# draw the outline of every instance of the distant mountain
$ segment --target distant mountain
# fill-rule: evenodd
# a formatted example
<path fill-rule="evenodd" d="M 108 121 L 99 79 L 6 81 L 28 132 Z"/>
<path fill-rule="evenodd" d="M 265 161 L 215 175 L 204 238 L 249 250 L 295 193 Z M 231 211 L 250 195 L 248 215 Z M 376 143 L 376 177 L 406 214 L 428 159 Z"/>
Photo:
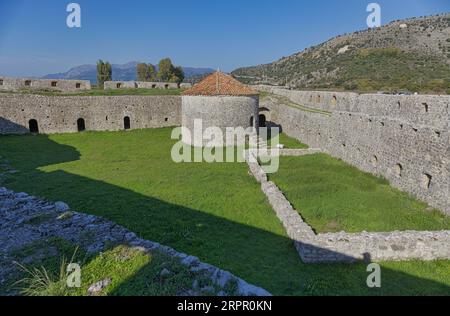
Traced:
<path fill-rule="evenodd" d="M 390 92 L 402 90 L 429 92 L 445 92 L 450 93 L 450 13 L 440 15 L 396 21 L 381 27 L 339 36 L 319 45 L 307 49 L 301 52 L 269 64 L 237 69 L 231 73 L 238 79 L 246 83 L 257 84 L 285 85 L 297 89 L 331 89 L 369 91 L 383 91 Z"/>
<path fill-rule="evenodd" d="M 83 65 L 72 68 L 68 71 L 63 73 L 49 74 L 42 77 L 42 79 L 57 79 L 80 80 L 89 80 L 93 83 L 97 83 L 96 65 Z M 125 64 L 113 64 L 112 66 L 113 80 L 120 81 L 129 81 L 136 80 L 136 67 L 139 62 L 130 62 Z M 187 81 L 192 77 L 200 76 L 214 72 L 214 70 L 210 68 L 205 68 L 183 67 L 185 73 L 186 81 Z"/>

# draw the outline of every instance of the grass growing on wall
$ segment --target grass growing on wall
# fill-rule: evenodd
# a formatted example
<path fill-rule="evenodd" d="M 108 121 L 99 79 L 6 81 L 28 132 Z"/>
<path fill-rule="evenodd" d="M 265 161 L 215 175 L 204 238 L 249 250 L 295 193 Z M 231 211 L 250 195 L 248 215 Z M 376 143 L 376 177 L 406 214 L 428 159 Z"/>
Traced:
<path fill-rule="evenodd" d="M 279 144 L 283 145 L 285 150 L 286 149 L 307 149 L 310 147 L 307 145 L 302 143 L 296 139 L 288 136 L 284 133 L 280 133 L 279 136 L 279 140 L 280 141 L 276 142 L 273 137 L 268 140 L 268 146 L 272 148 L 274 148 Z"/>
<path fill-rule="evenodd" d="M 288 199 L 310 225 L 319 232 L 338 232 L 343 230 L 351 233 L 364 231 L 377 232 L 387 232 L 397 230 L 450 230 L 450 218 L 435 210 L 429 211 L 427 205 L 418 201 L 407 194 L 391 187 L 387 181 L 356 169 L 342 161 L 323 154 L 300 157 L 281 157 L 280 168 L 279 172 L 270 177 L 280 188 Z"/>
<path fill-rule="evenodd" d="M 265 98 L 271 98 L 275 99 L 278 103 L 283 105 L 298 109 L 305 112 L 320 114 L 328 116 L 331 116 L 332 114 L 331 112 L 317 108 L 308 107 L 297 103 L 292 101 L 288 97 L 271 93 L 265 92 L 260 95 L 261 101 Z"/>
<path fill-rule="evenodd" d="M 366 286 L 367 264 L 306 265 L 301 262 L 292 242 L 287 236 L 280 222 L 269 205 L 259 185 L 249 173 L 246 163 L 186 163 L 176 164 L 171 160 L 170 153 L 174 141 L 170 139 L 171 128 L 125 132 L 111 132 L 68 134 L 45 136 L 0 136 L 0 153 L 19 173 L 0 178 L 0 184 L 18 192 L 23 191 L 55 201 L 65 201 L 75 210 L 104 217 L 130 229 L 144 238 L 165 244 L 185 253 L 197 256 L 203 261 L 227 270 L 251 283 L 258 285 L 277 295 L 450 295 L 450 261 L 387 263 L 382 263 L 383 283 L 381 289 L 370 289 Z M 125 293 L 135 285 L 136 278 L 131 277 L 120 284 Z M 290 166 L 282 159 L 281 166 L 294 174 L 296 170 L 295 165 Z"/>

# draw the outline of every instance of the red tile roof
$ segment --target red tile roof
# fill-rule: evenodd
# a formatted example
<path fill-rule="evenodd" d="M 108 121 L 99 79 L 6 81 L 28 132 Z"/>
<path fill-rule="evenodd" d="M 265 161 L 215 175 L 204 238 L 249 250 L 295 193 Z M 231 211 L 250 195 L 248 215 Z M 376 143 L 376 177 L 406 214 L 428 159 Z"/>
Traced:
<path fill-rule="evenodd" d="M 259 94 L 258 92 L 243 84 L 229 75 L 225 74 L 221 72 L 217 72 L 210 75 L 200 82 L 189 89 L 183 92 L 182 95 L 191 96 L 254 96 Z"/>

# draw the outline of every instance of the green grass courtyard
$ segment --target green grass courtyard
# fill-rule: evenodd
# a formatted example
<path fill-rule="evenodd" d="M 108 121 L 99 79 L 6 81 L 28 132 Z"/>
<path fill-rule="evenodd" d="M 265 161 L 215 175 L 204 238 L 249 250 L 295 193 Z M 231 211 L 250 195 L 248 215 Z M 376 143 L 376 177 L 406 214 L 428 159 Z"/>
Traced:
<path fill-rule="evenodd" d="M 0 178 L 0 185 L 19 192 L 25 192 L 54 201 L 66 201 L 73 210 L 104 217 L 137 233 L 142 237 L 199 257 L 203 261 L 227 270 L 251 283 L 260 286 L 277 295 L 450 295 L 450 261 L 420 262 L 382 262 L 382 288 L 370 290 L 366 285 L 366 264 L 305 265 L 301 262 L 292 242 L 288 237 L 257 183 L 249 174 L 246 163 L 174 163 L 169 155 L 175 141 L 170 139 L 171 128 L 122 132 L 92 132 L 44 136 L 0 136 L 0 155 L 20 172 Z M 310 192 L 310 210 L 315 205 L 321 209 L 322 219 L 312 224 L 321 230 L 326 230 L 331 219 L 336 220 L 339 226 L 350 230 L 377 229 L 381 222 L 393 220 L 386 228 L 404 227 L 429 229 L 448 228 L 448 222 L 438 215 L 423 212 L 424 205 L 398 193 L 381 180 L 368 178 L 362 172 L 349 170 L 342 166 L 342 176 L 346 177 L 345 185 L 353 188 L 351 193 L 368 192 L 350 205 L 348 212 L 336 217 L 336 213 L 327 214 L 328 210 L 340 211 L 346 197 L 345 193 L 334 200 L 323 202 L 315 194 L 326 195 L 328 191 L 334 192 L 333 183 L 326 182 L 326 172 L 338 173 L 341 166 L 321 156 L 304 161 L 282 159 L 280 173 L 273 178 L 286 192 L 292 203 L 297 204 L 297 191 L 290 183 L 299 179 L 313 186 L 309 192 L 304 183 L 300 183 L 301 195 Z M 393 215 L 386 220 L 377 210 L 384 201 L 372 201 L 370 192 L 386 196 L 392 205 Z M 374 224 L 367 217 L 357 218 L 359 209 L 351 211 L 355 205 L 374 205 L 367 212 L 373 213 Z M 127 281 L 120 285 L 121 293 L 132 293 L 127 288 L 134 288 L 141 280 Z M 297 171 L 313 168 L 307 179 L 298 178 Z M 325 208 L 323 203 L 338 204 Z M 139 294 L 155 294 L 154 290 Z M 314 178 L 313 171 L 320 177 Z M 320 181 L 325 181 L 321 189 Z M 413 215 L 405 214 L 411 210 Z M 137 272 L 135 278 L 141 277 Z"/>
<path fill-rule="evenodd" d="M 302 217 L 319 233 L 344 231 L 352 233 L 365 231 L 374 232 L 386 232 L 398 230 L 450 230 L 450 218 L 405 193 L 391 187 L 386 180 L 361 171 L 338 159 L 333 158 L 325 154 L 316 154 L 302 157 L 280 157 L 280 167 L 279 172 L 270 177 L 280 188 Z"/>

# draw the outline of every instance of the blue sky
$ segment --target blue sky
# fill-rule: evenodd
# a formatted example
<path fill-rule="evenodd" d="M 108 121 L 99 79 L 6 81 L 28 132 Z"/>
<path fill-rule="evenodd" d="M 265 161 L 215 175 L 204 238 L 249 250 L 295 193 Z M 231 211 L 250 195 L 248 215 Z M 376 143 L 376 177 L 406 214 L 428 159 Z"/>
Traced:
<path fill-rule="evenodd" d="M 133 0 L 122 1 L 108 0 L 0 0 L 0 74 L 10 76 L 36 76 L 65 71 L 74 66 L 95 62 L 101 58 L 117 64 L 133 61 L 157 62 L 161 58 L 169 56 L 177 64 L 185 66 L 220 68 L 228 72 L 238 67 L 270 62 L 302 50 L 307 47 L 323 42 L 333 36 L 366 28 L 367 6 L 369 2 L 378 2 L 382 8 L 382 24 L 404 18 L 450 12 L 450 0 L 310 0 Z M 82 11 L 82 29 L 69 29 L 66 25 L 66 5 L 71 2 L 80 3 Z"/>

